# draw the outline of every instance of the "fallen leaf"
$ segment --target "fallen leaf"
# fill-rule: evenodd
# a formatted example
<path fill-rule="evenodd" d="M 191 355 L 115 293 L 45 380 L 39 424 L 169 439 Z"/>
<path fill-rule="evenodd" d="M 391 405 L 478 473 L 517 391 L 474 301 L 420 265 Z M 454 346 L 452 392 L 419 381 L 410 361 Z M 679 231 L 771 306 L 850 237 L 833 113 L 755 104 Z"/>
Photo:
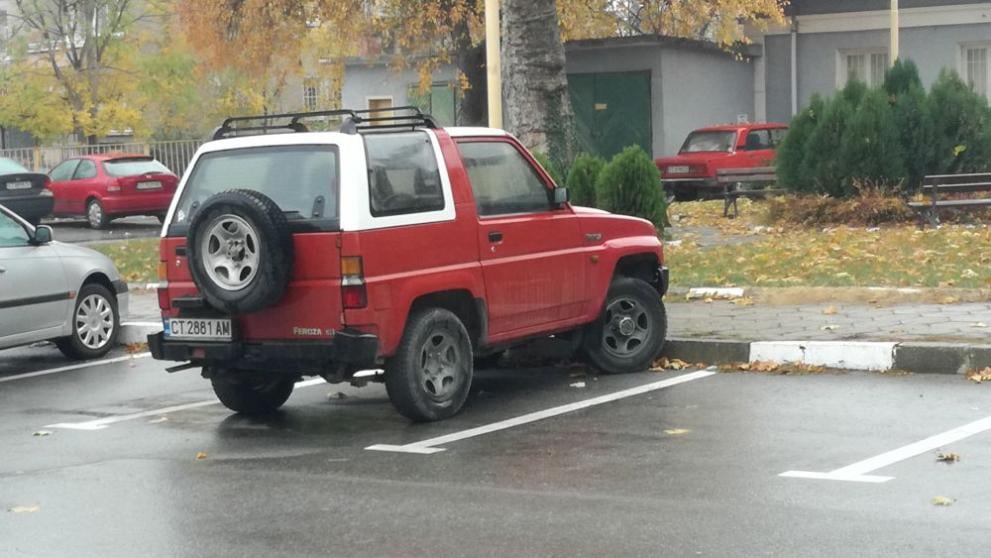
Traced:
<path fill-rule="evenodd" d="M 8 507 L 8 511 L 14 513 L 32 513 L 40 511 L 40 506 L 36 505 L 31 506 L 17 506 L 9 508 Z"/>
<path fill-rule="evenodd" d="M 937 454 L 937 461 L 941 462 L 950 463 L 960 462 L 960 455 L 956 453 L 949 452 L 945 453 L 942 452 Z"/>
<path fill-rule="evenodd" d="M 650 370 L 652 371 L 675 370 L 680 370 L 690 367 L 689 363 L 679 359 L 669 359 L 666 357 L 662 357 L 654 362 Z"/>
<path fill-rule="evenodd" d="M 754 300 L 750 297 L 742 297 L 731 300 L 734 305 L 745 306 L 750 306 L 754 305 Z"/>
<path fill-rule="evenodd" d="M 205 452 L 196 452 L 195 459 L 198 460 L 203 460 L 207 458 L 208 454 Z"/>
<path fill-rule="evenodd" d="M 146 342 L 141 342 L 137 343 L 130 343 L 125 346 L 125 351 L 130 354 L 135 354 L 144 352 L 148 351 L 148 346 Z"/>
<path fill-rule="evenodd" d="M 830 325 L 826 325 L 819 328 L 823 331 L 833 331 L 838 330 L 840 326 L 831 324 Z"/>
<path fill-rule="evenodd" d="M 52 433 L 52 431 L 44 430 L 40 430 L 33 433 L 33 436 L 37 437 L 41 437 L 50 436 Z"/>
<path fill-rule="evenodd" d="M 675 428 L 673 429 L 666 429 L 665 428 L 664 433 L 670 435 L 679 435 L 687 433 L 691 431 L 689 429 Z"/>
<path fill-rule="evenodd" d="M 165 422 L 169 420 L 167 417 L 160 417 L 153 419 L 151 419 L 147 422 L 150 424 L 155 424 Z"/>
<path fill-rule="evenodd" d="M 835 305 L 831 305 L 827 307 L 822 311 L 822 314 L 827 315 L 834 315 L 838 313 L 838 309 Z"/>
<path fill-rule="evenodd" d="M 991 367 L 985 367 L 984 369 L 978 370 L 973 370 L 967 373 L 966 377 L 969 380 L 979 384 L 985 381 L 991 381 Z"/>
<path fill-rule="evenodd" d="M 982 322 L 976 322 L 972 324 L 972 327 L 979 328 L 986 328 L 988 327 L 986 323 Z"/>
<path fill-rule="evenodd" d="M 577 382 L 570 384 L 570 387 L 579 388 L 585 388 L 587 384 L 583 381 L 581 382 Z"/>
<path fill-rule="evenodd" d="M 943 496 L 937 496 L 932 498 L 931 503 L 936 506 L 949 506 L 953 504 L 956 500 L 955 499 Z"/>

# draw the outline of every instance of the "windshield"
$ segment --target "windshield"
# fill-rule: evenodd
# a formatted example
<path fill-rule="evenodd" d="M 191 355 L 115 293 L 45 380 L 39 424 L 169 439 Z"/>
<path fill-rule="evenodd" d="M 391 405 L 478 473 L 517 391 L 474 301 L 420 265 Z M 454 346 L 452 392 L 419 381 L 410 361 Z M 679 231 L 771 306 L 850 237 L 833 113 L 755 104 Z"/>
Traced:
<path fill-rule="evenodd" d="M 299 145 L 295 146 L 248 148 L 206 153 L 198 159 L 185 187 L 177 207 L 174 223 L 188 224 L 196 210 L 213 194 L 232 189 L 246 189 L 260 192 L 273 199 L 284 212 L 296 213 L 289 218 L 336 218 L 338 209 L 338 158 L 336 148 L 324 145 Z"/>
<path fill-rule="evenodd" d="M 736 131 L 701 131 L 699 132 L 693 132 L 689 135 L 681 149 L 681 153 L 692 152 L 726 152 L 730 151 L 734 143 L 736 135 Z"/>
<path fill-rule="evenodd" d="M 151 159 L 119 159 L 115 160 L 110 160 L 103 163 L 104 169 L 109 176 L 120 177 L 148 174 L 171 173 L 171 171 L 157 160 Z"/>
<path fill-rule="evenodd" d="M 31 172 L 18 163 L 11 159 L 7 158 L 0 158 L 0 174 L 28 173 Z"/>

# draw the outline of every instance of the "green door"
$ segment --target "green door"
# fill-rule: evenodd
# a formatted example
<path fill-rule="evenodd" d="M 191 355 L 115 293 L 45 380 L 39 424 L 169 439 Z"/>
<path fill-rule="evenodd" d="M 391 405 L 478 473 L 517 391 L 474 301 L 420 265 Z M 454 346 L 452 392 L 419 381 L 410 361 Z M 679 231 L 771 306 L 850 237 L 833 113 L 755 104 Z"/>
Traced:
<path fill-rule="evenodd" d="M 608 158 L 630 145 L 639 145 L 652 156 L 651 124 L 650 71 L 631 72 L 569 74 L 568 78 L 571 100 L 575 115 L 577 135 L 581 150 Z"/>

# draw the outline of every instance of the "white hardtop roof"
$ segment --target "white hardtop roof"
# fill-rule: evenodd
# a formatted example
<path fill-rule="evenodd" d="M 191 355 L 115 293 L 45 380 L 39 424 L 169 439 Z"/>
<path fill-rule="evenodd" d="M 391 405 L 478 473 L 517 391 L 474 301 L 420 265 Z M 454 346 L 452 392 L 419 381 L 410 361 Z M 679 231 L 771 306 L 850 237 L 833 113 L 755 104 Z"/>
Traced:
<path fill-rule="evenodd" d="M 309 132 L 305 133 L 290 133 L 268 134 L 234 137 L 210 141 L 202 145 L 200 151 L 215 151 L 244 148 L 287 145 L 310 144 L 336 144 L 359 141 L 357 134 L 346 134 L 338 132 Z"/>
<path fill-rule="evenodd" d="M 505 131 L 500 129 L 484 127 L 447 127 L 443 129 L 452 137 L 473 137 L 496 136 L 508 136 L 509 134 Z"/>

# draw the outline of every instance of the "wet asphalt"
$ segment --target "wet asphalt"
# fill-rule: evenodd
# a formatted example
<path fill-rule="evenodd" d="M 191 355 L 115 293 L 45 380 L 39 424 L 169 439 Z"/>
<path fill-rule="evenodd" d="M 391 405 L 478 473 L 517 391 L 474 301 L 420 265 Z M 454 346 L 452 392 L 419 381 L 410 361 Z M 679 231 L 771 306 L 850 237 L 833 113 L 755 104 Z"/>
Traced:
<path fill-rule="evenodd" d="M 166 374 L 161 363 L 144 358 L 13 380 L 16 375 L 64 365 L 47 346 L 0 352 L 0 557 L 368 556 L 981 556 L 991 541 L 991 430 L 943 448 L 961 455 L 957 464 L 938 463 L 934 450 L 876 471 L 895 479 L 883 484 L 781 478 L 786 470 L 829 471 L 991 415 L 991 386 L 972 384 L 959 377 L 932 375 L 827 374 L 792 377 L 725 373 L 444 445 L 444 452 L 428 455 L 366 451 L 370 444 L 407 444 L 685 374 L 681 371 L 595 377 L 571 368 L 479 370 L 472 395 L 462 414 L 438 424 L 412 425 L 391 410 L 383 388 L 320 384 L 297 389 L 281 413 L 264 420 L 240 418 L 214 403 L 209 384 L 194 371 Z M 99 430 L 75 430 L 47 425 L 127 418 Z M 201 401 L 204 405 L 167 413 L 147 412 Z M 936 495 L 954 499 L 950 507 L 933 506 Z"/>

